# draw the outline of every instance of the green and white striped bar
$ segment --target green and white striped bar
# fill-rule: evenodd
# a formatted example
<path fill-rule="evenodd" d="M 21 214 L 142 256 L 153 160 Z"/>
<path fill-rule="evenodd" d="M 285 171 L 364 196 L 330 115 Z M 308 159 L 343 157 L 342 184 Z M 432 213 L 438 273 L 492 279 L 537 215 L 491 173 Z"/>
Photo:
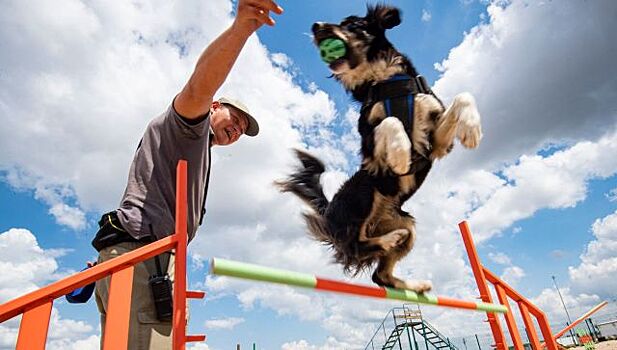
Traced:
<path fill-rule="evenodd" d="M 507 313 L 507 308 L 503 305 L 468 301 L 426 294 L 419 294 L 409 290 L 396 289 L 355 284 L 321 278 L 313 275 L 266 267 L 217 258 L 213 258 L 211 262 L 211 273 L 215 275 L 234 277 L 244 279 L 268 282 L 327 291 L 349 294 L 406 301 L 410 302 L 456 308 L 498 313 Z"/>

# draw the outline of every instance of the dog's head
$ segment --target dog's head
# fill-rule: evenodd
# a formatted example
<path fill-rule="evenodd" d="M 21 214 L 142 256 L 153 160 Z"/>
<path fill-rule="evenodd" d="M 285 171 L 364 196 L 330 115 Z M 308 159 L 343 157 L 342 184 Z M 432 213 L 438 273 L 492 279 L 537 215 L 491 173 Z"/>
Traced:
<path fill-rule="evenodd" d="M 367 13 L 365 17 L 351 16 L 347 17 L 337 24 L 318 22 L 313 24 L 312 29 L 315 44 L 320 50 L 321 57 L 328 65 L 334 76 L 350 85 L 356 85 L 364 81 L 371 65 L 377 61 L 386 59 L 395 50 L 385 36 L 385 32 L 401 23 L 400 11 L 396 8 L 383 5 L 377 5 L 367 7 Z"/>

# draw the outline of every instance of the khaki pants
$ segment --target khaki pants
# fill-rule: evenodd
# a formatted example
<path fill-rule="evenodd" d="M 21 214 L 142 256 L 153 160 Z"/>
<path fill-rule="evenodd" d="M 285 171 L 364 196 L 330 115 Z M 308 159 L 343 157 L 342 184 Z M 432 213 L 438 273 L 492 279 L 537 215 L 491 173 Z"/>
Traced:
<path fill-rule="evenodd" d="M 162 322 L 157 320 L 152 294 L 148 281 L 149 277 L 156 272 L 154 258 L 133 266 L 134 270 L 131 303 L 128 344 L 128 350 L 172 350 L 172 329 L 171 322 Z M 101 348 L 102 350 L 110 284 L 110 276 L 96 282 L 95 296 L 98 308 L 101 314 Z M 125 242 L 105 248 L 99 252 L 98 263 L 104 262 L 145 245 L 137 242 Z M 162 269 L 168 255 L 169 261 L 168 273 L 173 282 L 174 264 L 174 254 L 161 254 Z"/>

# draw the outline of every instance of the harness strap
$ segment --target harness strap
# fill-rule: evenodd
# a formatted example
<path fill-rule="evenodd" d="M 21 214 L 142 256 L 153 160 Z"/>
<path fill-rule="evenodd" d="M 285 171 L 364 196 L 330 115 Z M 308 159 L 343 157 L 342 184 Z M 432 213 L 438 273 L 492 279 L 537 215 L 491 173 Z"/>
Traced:
<path fill-rule="evenodd" d="M 384 107 L 388 116 L 396 116 L 404 125 L 406 130 L 413 131 L 414 97 L 417 93 L 433 94 L 425 79 L 420 75 L 414 78 L 404 74 L 397 74 L 385 81 L 380 82 L 370 87 L 363 108 L 368 108 L 380 101 L 384 102 Z"/>
<path fill-rule="evenodd" d="M 363 111 L 369 109 L 377 102 L 382 101 L 385 109 L 386 115 L 398 118 L 403 124 L 409 135 L 413 135 L 414 121 L 414 96 L 419 93 L 434 95 L 423 76 L 419 75 L 414 78 L 404 74 L 400 74 L 392 77 L 385 81 L 380 82 L 370 87 L 368 91 L 367 98 L 362 107 Z M 413 174 L 420 171 L 430 165 L 431 161 L 422 155 L 412 150 L 412 164 L 409 171 L 405 175 Z"/>

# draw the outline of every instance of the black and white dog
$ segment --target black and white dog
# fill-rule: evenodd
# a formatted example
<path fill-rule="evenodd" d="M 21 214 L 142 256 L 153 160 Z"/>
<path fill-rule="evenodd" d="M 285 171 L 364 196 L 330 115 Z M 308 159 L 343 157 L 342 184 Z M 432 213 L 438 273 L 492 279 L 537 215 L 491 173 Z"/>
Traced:
<path fill-rule="evenodd" d="M 345 182 L 330 202 L 325 198 L 320 182 L 320 176 L 325 170 L 322 161 L 303 151 L 295 151 L 302 165 L 287 179 L 276 183 L 282 191 L 294 193 L 310 205 L 313 211 L 303 214 L 313 237 L 333 248 L 336 261 L 342 264 L 347 272 L 357 273 L 378 263 L 371 278 L 379 285 L 423 292 L 432 289 L 431 281 L 403 281 L 393 276 L 394 265 L 412 250 L 416 234 L 414 217 L 402 210 L 402 205 L 414 194 L 424 181 L 435 159 L 442 158 L 450 152 L 456 136 L 466 148 L 477 148 L 482 136 L 479 114 L 473 97 L 467 93 L 458 94 L 449 108 L 445 108 L 416 71 L 410 60 L 395 49 L 385 36 L 385 31 L 401 23 L 399 10 L 385 5 L 369 6 L 365 17 L 349 16 L 339 24 L 315 23 L 312 28 L 315 42 L 334 76 L 357 101 L 362 104 L 358 127 L 362 140 L 361 148 L 362 160 L 361 169 Z"/>

